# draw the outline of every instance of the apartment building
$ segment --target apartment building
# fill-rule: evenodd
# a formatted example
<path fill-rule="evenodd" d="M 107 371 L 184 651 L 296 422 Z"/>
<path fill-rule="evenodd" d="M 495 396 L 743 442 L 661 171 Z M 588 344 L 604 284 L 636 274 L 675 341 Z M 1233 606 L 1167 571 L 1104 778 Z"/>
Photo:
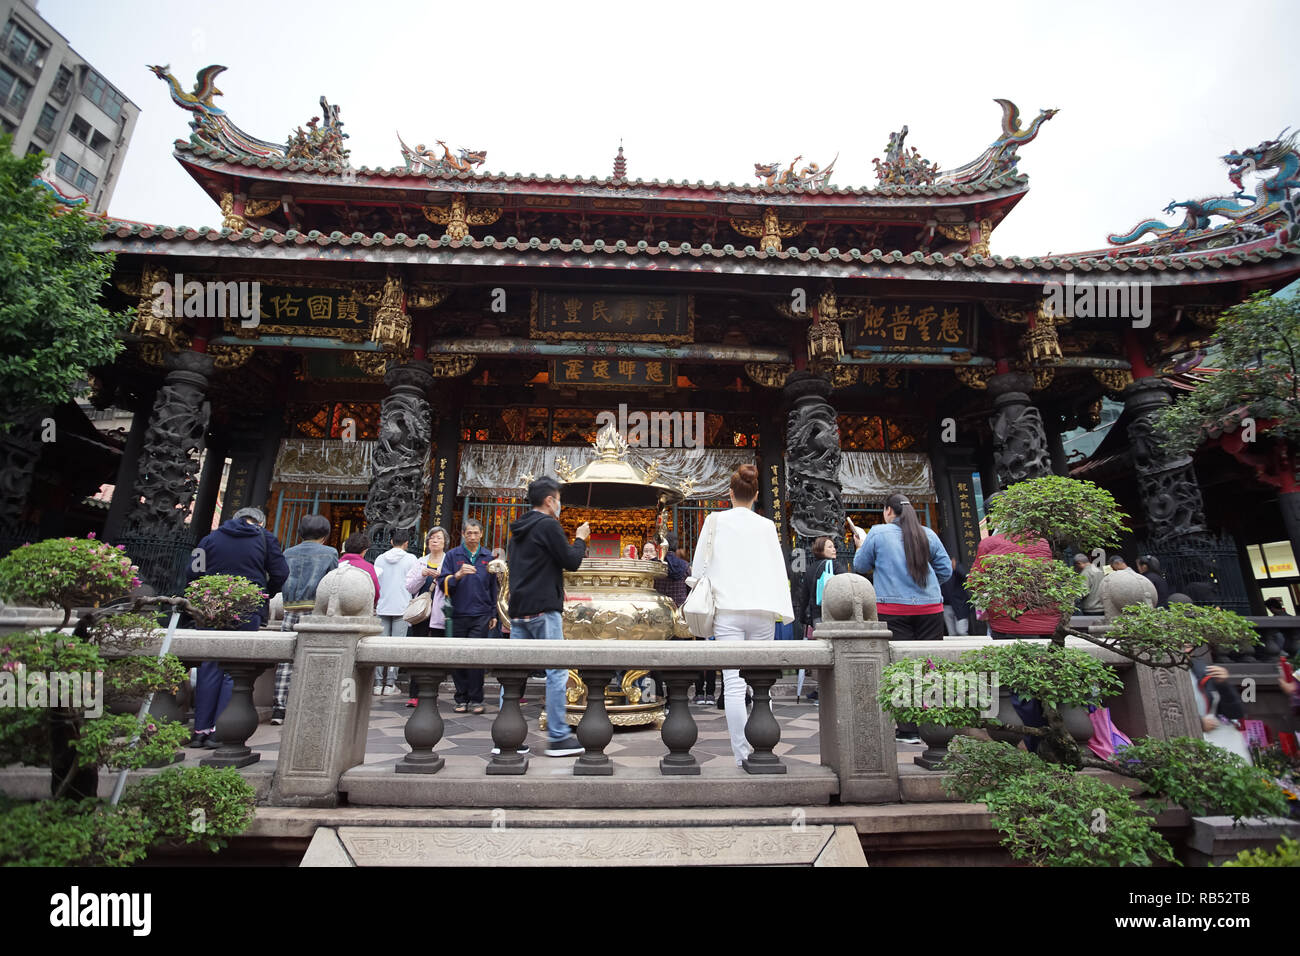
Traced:
<path fill-rule="evenodd" d="M 43 152 L 49 156 L 43 177 L 67 197 L 85 196 L 88 212 L 103 212 L 107 210 L 140 110 L 70 46 L 67 40 L 41 16 L 35 6 L 24 0 L 0 0 L 0 132 L 14 134 L 12 150 L 19 155 Z"/>

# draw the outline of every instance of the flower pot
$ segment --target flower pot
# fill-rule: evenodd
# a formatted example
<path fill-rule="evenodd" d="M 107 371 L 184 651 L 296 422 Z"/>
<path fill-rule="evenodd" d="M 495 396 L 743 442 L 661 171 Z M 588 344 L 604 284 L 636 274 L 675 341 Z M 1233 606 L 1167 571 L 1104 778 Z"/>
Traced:
<path fill-rule="evenodd" d="M 958 734 L 958 728 L 934 724 L 921 723 L 918 728 L 918 734 L 927 745 L 927 749 L 913 759 L 916 764 L 928 770 L 939 770 L 948 753 L 948 743 Z"/>
<path fill-rule="evenodd" d="M 1095 733 L 1091 722 L 1089 712 L 1086 706 L 1069 706 L 1061 708 L 1060 712 L 1067 731 L 1077 744 L 1082 748 L 1086 748 L 1089 741 Z"/>

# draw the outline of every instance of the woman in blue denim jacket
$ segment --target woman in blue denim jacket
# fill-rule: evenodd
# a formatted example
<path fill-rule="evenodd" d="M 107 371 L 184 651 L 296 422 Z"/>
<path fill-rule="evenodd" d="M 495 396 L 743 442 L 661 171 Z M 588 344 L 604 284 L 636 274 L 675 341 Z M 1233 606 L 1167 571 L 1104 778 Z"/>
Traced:
<path fill-rule="evenodd" d="M 951 560 L 937 534 L 921 524 L 912 505 L 904 495 L 895 493 L 886 500 L 884 511 L 885 523 L 872 527 L 868 534 L 848 521 L 858 546 L 852 569 L 862 575 L 873 571 L 879 619 L 887 623 L 894 640 L 940 640 L 945 635 L 940 585 L 952 576 Z"/>

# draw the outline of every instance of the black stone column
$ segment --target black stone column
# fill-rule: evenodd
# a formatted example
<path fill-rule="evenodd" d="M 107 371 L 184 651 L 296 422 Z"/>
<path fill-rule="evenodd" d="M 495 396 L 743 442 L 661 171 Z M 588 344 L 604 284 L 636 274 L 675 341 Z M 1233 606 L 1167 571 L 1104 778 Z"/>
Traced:
<path fill-rule="evenodd" d="M 431 463 L 432 477 L 432 486 L 430 494 L 429 527 L 443 527 L 450 535 L 453 523 L 459 466 L 458 459 L 460 436 L 460 409 L 449 392 L 440 404 L 440 419 L 435 456 Z"/>
<path fill-rule="evenodd" d="M 994 442 L 994 461 L 998 490 L 1018 482 L 1046 476 L 1052 473 L 1046 433 L 1040 412 L 1031 402 L 1027 393 L 1033 388 L 1033 377 L 1022 371 L 998 374 L 989 380 L 987 390 L 994 398 L 994 414 L 990 421 Z"/>
<path fill-rule="evenodd" d="M 842 502 L 839 475 L 841 453 L 836 412 L 827 400 L 832 388 L 827 381 L 809 372 L 795 371 L 788 379 L 783 391 L 791 406 L 787 422 L 787 498 L 791 508 L 790 523 L 796 535 L 796 546 L 809 550 L 817 536 L 826 535 L 838 538 L 844 530 L 845 512 Z"/>
<path fill-rule="evenodd" d="M 37 465 L 44 447 L 41 439 L 42 421 L 49 413 L 48 405 L 15 416 L 8 430 L 0 433 L 0 537 L 8 531 L 17 532 L 30 494 Z"/>
<path fill-rule="evenodd" d="M 141 453 L 150 418 L 141 409 L 135 408 L 132 420 L 114 484 L 114 493 L 104 527 L 104 540 L 116 543 L 123 532 L 130 510 L 132 499 L 130 492 L 135 486 L 138 475 Z"/>
<path fill-rule="evenodd" d="M 373 473 L 365 511 L 368 533 L 376 554 L 388 549 L 394 529 L 414 530 L 420 521 L 423 489 L 423 470 L 431 448 L 431 413 L 427 395 L 433 380 L 431 364 L 418 361 L 390 368 L 384 378 L 391 391 L 382 403 L 378 439 L 373 457 Z"/>
<path fill-rule="evenodd" d="M 232 460 L 222 503 L 221 522 L 229 520 L 237 510 L 247 507 L 265 508 L 268 500 L 270 480 L 278 447 L 280 425 L 277 419 L 270 416 L 252 415 L 235 419 L 224 438 L 223 445 L 224 454 Z"/>
<path fill-rule="evenodd" d="M 1140 378 L 1124 390 L 1125 409 L 1130 417 L 1127 433 L 1147 527 L 1147 547 L 1154 552 L 1166 549 L 1209 551 L 1208 531 L 1205 520 L 1203 500 L 1191 457 L 1167 452 L 1155 436 L 1155 421 L 1172 400 L 1169 387 L 1159 378 Z M 1183 572 L 1193 571 L 1195 576 L 1184 580 L 1208 580 L 1188 567 Z M 1197 570 L 1208 574 L 1209 567 Z"/>
<path fill-rule="evenodd" d="M 191 525 L 195 532 L 197 538 L 201 538 L 211 528 L 223 473 L 226 453 L 224 444 L 213 439 L 209 442 L 200 475 Z"/>

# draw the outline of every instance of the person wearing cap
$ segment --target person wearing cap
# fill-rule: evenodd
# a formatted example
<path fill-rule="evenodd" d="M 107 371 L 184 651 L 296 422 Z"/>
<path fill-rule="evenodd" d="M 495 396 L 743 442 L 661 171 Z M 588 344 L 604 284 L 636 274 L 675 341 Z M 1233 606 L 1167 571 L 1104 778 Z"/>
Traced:
<path fill-rule="evenodd" d="M 1143 555 L 1137 559 L 1137 572 L 1146 578 L 1155 586 L 1157 594 L 1157 600 L 1156 607 L 1167 608 L 1169 604 L 1170 587 L 1160 572 L 1162 568 L 1157 558 L 1151 555 Z"/>
<path fill-rule="evenodd" d="M 1088 594 L 1079 599 L 1078 606 L 1079 612 L 1084 615 L 1101 615 L 1104 611 L 1101 595 L 1101 588 L 1105 576 L 1102 570 L 1096 567 L 1084 553 L 1076 553 L 1073 558 L 1073 562 L 1076 572 L 1084 575 L 1088 583 L 1089 589 Z"/>

